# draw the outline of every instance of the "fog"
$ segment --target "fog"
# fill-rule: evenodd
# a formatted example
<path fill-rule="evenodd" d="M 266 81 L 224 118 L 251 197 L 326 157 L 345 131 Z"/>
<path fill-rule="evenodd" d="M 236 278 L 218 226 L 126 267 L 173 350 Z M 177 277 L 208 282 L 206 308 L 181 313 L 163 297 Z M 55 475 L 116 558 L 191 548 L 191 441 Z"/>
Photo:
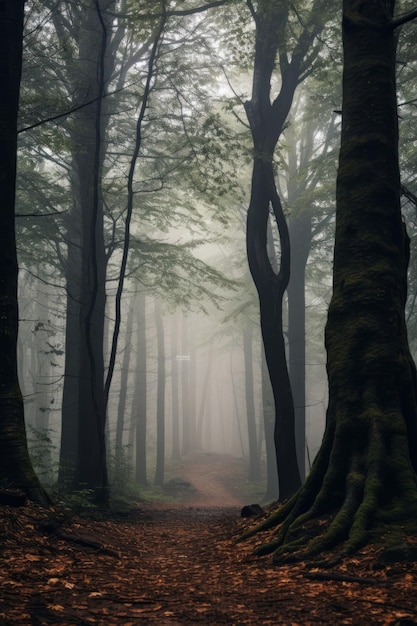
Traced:
<path fill-rule="evenodd" d="M 111 481 L 116 489 L 123 491 L 129 482 L 134 482 L 137 454 L 146 455 L 146 472 L 138 481 L 150 485 L 154 483 L 157 449 L 158 373 L 161 369 L 155 306 L 159 302 L 163 326 L 164 352 L 164 417 L 165 483 L 181 475 L 181 463 L 215 462 L 221 457 L 225 485 L 229 479 L 225 461 L 230 457 L 230 470 L 236 472 L 236 460 L 240 460 L 235 490 L 243 501 L 252 494 L 262 501 L 266 483 L 266 453 L 264 429 L 264 398 L 262 388 L 262 356 L 257 299 L 247 279 L 238 281 L 229 291 L 222 286 L 216 303 L 204 302 L 185 308 L 168 301 L 129 278 L 123 298 L 122 319 L 115 373 L 112 382 L 107 413 L 106 442 Z M 19 341 L 20 379 L 24 396 L 30 451 L 36 469 L 46 484 L 53 484 L 57 477 L 61 436 L 61 414 L 65 361 L 65 311 L 62 306 L 64 287 L 46 284 L 22 271 L 20 287 L 21 317 Z M 325 319 L 327 287 L 308 294 L 305 450 L 305 464 L 308 471 L 320 445 L 324 426 L 326 402 L 325 361 L 322 331 Z M 253 402 L 256 431 L 256 448 L 261 464 L 261 475 L 249 483 L 249 455 L 247 393 L 248 381 L 245 372 L 244 334 L 250 328 Z M 237 253 L 232 249 L 244 244 L 242 237 L 220 250 L 218 246 L 202 246 L 201 256 L 222 268 L 224 261 Z M 107 349 L 105 359 L 109 357 L 114 301 L 110 290 L 107 306 Z M 137 431 L 139 427 L 145 441 L 137 453 Z M 242 273 L 247 274 L 243 258 Z"/>
<path fill-rule="evenodd" d="M 95 3 L 87 3 L 85 14 L 64 3 L 60 17 L 35 4 L 29 15 L 22 78 L 17 192 L 20 321 L 18 359 L 30 453 L 35 469 L 45 484 L 95 489 L 99 485 L 136 497 L 144 487 L 162 489 L 187 458 L 227 457 L 241 461 L 241 493 L 246 497 L 249 481 L 261 498 L 267 483 L 267 443 L 264 430 L 274 410 L 261 341 L 258 297 L 249 272 L 246 250 L 246 217 L 251 192 L 252 142 L 243 104 L 250 97 L 254 26 L 250 13 L 239 15 L 239 39 L 247 42 L 237 55 L 236 36 L 217 21 L 216 12 L 170 18 L 155 29 L 153 16 L 139 14 L 138 24 Z M 314 98 L 315 84 L 297 90 L 275 161 L 276 185 L 291 233 L 291 282 L 283 303 L 284 334 L 289 364 L 301 366 L 302 374 L 293 373 L 297 446 L 300 468 L 308 470 L 320 445 L 325 419 L 326 393 L 323 333 L 330 292 L 334 213 L 334 180 L 340 123 L 328 102 L 339 98 L 332 84 L 327 100 Z M 271 214 L 268 226 L 267 253 L 274 272 L 280 271 L 280 235 Z M 291 355 L 294 344 L 305 345 L 305 357 Z M 280 93 L 279 71 L 273 81 L 273 93 Z M 298 393 L 296 377 L 307 387 Z M 288 323 L 298 318 L 298 331 Z"/>

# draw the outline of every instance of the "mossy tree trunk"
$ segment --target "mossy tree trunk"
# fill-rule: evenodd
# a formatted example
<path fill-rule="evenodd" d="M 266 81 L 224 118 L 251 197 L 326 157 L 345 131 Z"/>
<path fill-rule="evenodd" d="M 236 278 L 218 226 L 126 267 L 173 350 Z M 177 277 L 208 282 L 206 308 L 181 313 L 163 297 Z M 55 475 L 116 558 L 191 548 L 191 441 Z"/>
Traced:
<path fill-rule="evenodd" d="M 407 288 L 408 240 L 401 217 L 395 72 L 395 34 L 392 21 L 394 2 L 345 0 L 343 19 L 344 62 L 342 135 L 337 187 L 337 208 L 333 290 L 325 333 L 329 387 L 329 402 L 326 428 L 322 445 L 306 483 L 293 498 L 263 524 L 263 528 L 283 522 L 275 542 L 261 548 L 258 553 L 274 551 L 274 560 L 278 562 L 291 552 L 303 558 L 344 542 L 342 553 L 352 552 L 365 543 L 382 524 L 405 524 L 417 516 L 417 425 L 416 370 L 409 351 L 404 312 Z M 322 532 L 308 543 L 303 528 L 305 522 L 329 513 L 329 524 L 321 526 Z"/>
<path fill-rule="evenodd" d="M 17 287 L 18 271 L 15 235 L 15 196 L 17 137 L 17 121 L 22 58 L 24 0 L 8 0 L 2 3 L 0 15 L 0 79 L 1 83 L 0 96 L 0 481 L 4 481 L 4 486 L 21 488 L 28 496 L 39 503 L 46 504 L 49 500 L 40 485 L 30 462 L 26 440 L 23 402 L 17 374 L 17 349 L 18 315 Z"/>

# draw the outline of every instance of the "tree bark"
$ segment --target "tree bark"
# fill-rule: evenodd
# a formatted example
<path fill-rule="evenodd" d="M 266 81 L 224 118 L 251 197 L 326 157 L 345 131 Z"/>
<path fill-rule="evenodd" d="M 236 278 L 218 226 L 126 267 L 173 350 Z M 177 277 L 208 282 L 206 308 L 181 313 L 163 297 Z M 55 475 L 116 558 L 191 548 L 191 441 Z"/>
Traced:
<path fill-rule="evenodd" d="M 301 480 L 304 481 L 306 472 L 305 467 L 306 436 L 305 431 L 306 399 L 306 321 L 305 294 L 305 271 L 311 244 L 311 215 L 305 215 L 299 216 L 295 215 L 289 219 L 289 231 L 291 242 L 291 278 L 287 289 L 288 303 L 288 360 L 289 374 L 294 401 L 295 433 L 297 459 Z"/>
<path fill-rule="evenodd" d="M 263 417 L 265 440 L 266 462 L 266 482 L 265 499 L 268 501 L 274 501 L 278 500 L 279 492 L 277 462 L 274 441 L 274 435 L 275 415 L 273 394 L 265 359 L 264 350 L 262 350 L 261 374 L 262 384 L 262 395 Z"/>

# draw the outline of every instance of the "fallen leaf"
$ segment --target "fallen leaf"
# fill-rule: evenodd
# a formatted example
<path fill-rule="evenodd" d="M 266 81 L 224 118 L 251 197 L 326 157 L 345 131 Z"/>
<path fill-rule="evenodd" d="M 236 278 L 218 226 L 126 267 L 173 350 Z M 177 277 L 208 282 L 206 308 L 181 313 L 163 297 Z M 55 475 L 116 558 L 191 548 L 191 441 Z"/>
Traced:
<path fill-rule="evenodd" d="M 57 605 L 52 604 L 51 605 L 47 605 L 47 608 L 54 611 L 61 612 L 65 610 L 65 607 L 61 605 L 55 604 Z"/>

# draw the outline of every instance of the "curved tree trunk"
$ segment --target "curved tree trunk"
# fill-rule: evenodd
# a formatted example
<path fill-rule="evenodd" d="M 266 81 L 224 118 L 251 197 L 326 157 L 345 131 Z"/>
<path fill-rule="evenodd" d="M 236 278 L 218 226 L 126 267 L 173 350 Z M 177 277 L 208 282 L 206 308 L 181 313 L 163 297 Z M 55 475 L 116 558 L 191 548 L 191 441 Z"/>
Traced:
<path fill-rule="evenodd" d="M 416 369 L 409 352 L 404 311 L 407 287 L 408 242 L 400 212 L 400 183 L 397 147 L 398 138 L 395 75 L 395 37 L 391 24 L 394 2 L 345 0 L 343 21 L 344 57 L 342 140 L 337 185 L 337 209 L 333 291 L 326 330 L 327 366 L 329 385 L 329 402 L 324 439 L 308 480 L 292 500 L 262 526 L 271 526 L 283 520 L 276 542 L 261 549 L 259 554 L 275 550 L 274 558 L 278 563 L 291 551 L 304 558 L 344 541 L 344 553 L 354 551 L 368 540 L 370 532 L 377 530 L 381 524 L 405 525 L 417 516 L 417 416 Z M 326 513 L 330 514 L 319 535 L 309 542 L 301 530 L 305 523 Z"/>
<path fill-rule="evenodd" d="M 49 501 L 40 485 L 30 461 L 26 441 L 23 401 L 17 374 L 17 349 L 18 315 L 17 285 L 18 271 L 15 235 L 15 196 L 17 137 L 17 121 L 22 55 L 24 4 L 23 0 L 8 0 L 2 3 L 0 15 L 0 71 L 1 79 L 0 102 L 0 302 L 0 479 L 8 486 L 16 487 L 25 491 L 30 498 L 44 505 Z"/>
<path fill-rule="evenodd" d="M 276 450 L 279 482 L 279 498 L 283 500 L 293 494 L 301 483 L 297 461 L 294 428 L 294 407 L 286 360 L 282 315 L 282 300 L 290 277 L 290 250 L 288 230 L 275 182 L 273 160 L 274 152 L 288 116 L 297 86 L 311 69 L 310 64 L 316 55 L 309 56 L 315 37 L 321 28 L 325 0 L 315 0 L 311 8 L 311 12 L 289 56 L 288 48 L 291 37 L 287 31 L 289 23 L 289 3 L 281 0 L 260 0 L 257 4 L 257 10 L 249 3 L 256 25 L 256 37 L 252 95 L 252 99 L 244 104 L 251 130 L 254 148 L 251 196 L 247 217 L 247 254 L 250 271 L 259 295 L 261 327 L 266 359 L 275 401 L 275 430 L 274 437 Z M 267 233 L 270 210 L 274 217 L 279 235 L 281 249 L 279 271 L 274 271 L 267 253 Z M 271 102 L 271 83 L 276 64 L 280 69 L 281 85 L 277 97 Z"/>
<path fill-rule="evenodd" d="M 275 422 L 274 439 L 277 459 L 280 500 L 285 499 L 294 493 L 301 483 L 296 454 L 294 423 L 294 407 L 286 360 L 285 343 L 283 334 L 282 299 L 289 280 L 289 267 L 290 253 L 288 231 L 281 205 L 275 187 L 272 163 L 272 153 L 269 161 L 255 153 L 251 199 L 247 219 L 247 252 L 249 265 L 259 296 L 261 328 L 265 352 L 265 356 L 271 381 L 275 404 Z M 281 242 L 281 263 L 279 273 L 274 272 L 268 259 L 266 237 L 270 203 L 273 208 L 278 223 Z"/>

